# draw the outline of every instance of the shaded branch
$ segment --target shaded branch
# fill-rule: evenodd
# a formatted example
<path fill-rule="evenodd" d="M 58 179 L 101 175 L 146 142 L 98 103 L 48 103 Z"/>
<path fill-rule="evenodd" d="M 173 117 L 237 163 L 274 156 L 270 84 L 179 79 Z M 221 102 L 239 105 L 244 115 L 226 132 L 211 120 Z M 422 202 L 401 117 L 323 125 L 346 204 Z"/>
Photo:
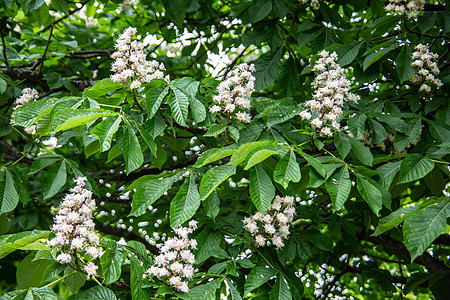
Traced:
<path fill-rule="evenodd" d="M 41 72 L 42 70 L 43 64 L 45 60 L 46 56 L 50 43 L 53 32 L 54 24 L 52 24 L 50 30 L 49 38 L 48 38 L 46 46 L 44 50 L 43 56 L 42 56 L 38 73 L 43 73 Z"/>
<path fill-rule="evenodd" d="M 6 45 L 3 33 L 3 31 L 4 30 L 0 29 L 0 33 L 2 44 L 2 48 L 3 56 L 6 67 L 6 68 L 10 68 L 7 58 L 6 51 Z"/>

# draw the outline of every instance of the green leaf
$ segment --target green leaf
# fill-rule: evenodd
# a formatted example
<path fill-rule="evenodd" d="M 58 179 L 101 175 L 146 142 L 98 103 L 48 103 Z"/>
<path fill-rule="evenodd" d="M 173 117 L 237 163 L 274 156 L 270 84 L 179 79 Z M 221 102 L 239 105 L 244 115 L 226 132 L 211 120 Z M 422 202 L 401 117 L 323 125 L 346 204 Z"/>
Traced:
<path fill-rule="evenodd" d="M 244 285 L 244 295 L 246 295 L 266 282 L 273 276 L 274 276 L 279 272 L 275 269 L 271 268 L 267 268 L 264 266 L 258 266 L 256 267 L 250 271 L 249 275 L 248 275 Z"/>
<path fill-rule="evenodd" d="M 202 136 L 209 137 L 211 137 L 216 136 L 223 133 L 226 130 L 227 126 L 222 124 L 212 124 L 214 125 L 210 126 L 206 133 Z"/>
<path fill-rule="evenodd" d="M 16 276 L 17 280 L 17 284 L 19 289 L 25 289 L 31 287 L 36 287 L 40 286 L 42 280 L 46 269 L 49 265 L 53 263 L 51 260 L 44 260 L 32 261 L 36 253 L 30 253 L 21 261 L 17 268 Z"/>
<path fill-rule="evenodd" d="M 239 291 L 237 289 L 231 281 L 232 280 L 227 279 L 227 283 L 229 288 L 230 288 L 230 292 L 228 296 L 230 299 L 231 300 L 241 300 L 242 298 Z"/>
<path fill-rule="evenodd" d="M 64 281 L 69 287 L 72 293 L 77 293 L 81 287 L 83 287 L 86 281 L 86 274 L 79 272 L 76 273 L 71 275 L 65 278 Z M 75 271 L 72 267 L 68 266 L 67 267 L 64 271 L 64 275 L 72 274 L 74 270 Z"/>
<path fill-rule="evenodd" d="M 245 144 L 241 146 L 235 151 L 230 159 L 230 164 L 234 166 L 236 166 L 243 162 L 246 158 L 249 153 L 255 148 L 275 144 L 276 142 L 272 140 L 263 140 L 265 141 L 250 142 L 252 143 Z"/>
<path fill-rule="evenodd" d="M 357 176 L 357 188 L 360 194 L 370 207 L 375 214 L 378 215 L 382 207 L 382 195 L 379 189 L 367 180 L 365 179 L 361 176 Z"/>
<path fill-rule="evenodd" d="M 86 299 L 93 300 L 115 300 L 117 299 L 114 293 L 109 289 L 103 286 L 94 286 L 86 291 L 78 294 L 72 299 L 71 297 L 71 300 L 88 300 Z"/>
<path fill-rule="evenodd" d="M 432 171 L 435 165 L 428 157 L 424 157 L 420 154 L 411 154 L 401 161 L 399 180 L 398 183 L 405 183 L 417 180 L 422 178 Z"/>
<path fill-rule="evenodd" d="M 313 167 L 322 177 L 326 177 L 326 172 L 324 168 L 320 162 L 318 160 L 311 156 L 305 153 L 302 153 L 302 156 L 305 158 L 309 165 Z"/>
<path fill-rule="evenodd" d="M 274 151 L 269 149 L 262 149 L 257 151 L 250 156 L 244 169 L 244 170 L 248 170 L 249 169 L 255 165 L 267 159 L 269 157 L 278 154 L 278 151 Z"/>
<path fill-rule="evenodd" d="M 125 162 L 126 170 L 127 175 L 133 171 L 137 169 L 142 165 L 144 160 L 140 145 L 135 133 L 130 123 L 127 123 L 127 127 L 126 127 L 124 132 L 122 141 L 123 145 L 123 154 Z"/>
<path fill-rule="evenodd" d="M 202 178 L 199 189 L 201 199 L 199 200 L 203 201 L 224 181 L 228 178 L 236 173 L 236 167 L 229 165 L 222 165 L 209 169 Z"/>
<path fill-rule="evenodd" d="M 150 290 L 141 288 L 140 283 L 143 279 L 142 276 L 144 273 L 144 267 L 140 265 L 142 263 L 141 262 L 135 255 L 131 255 L 130 264 L 130 282 L 132 298 L 134 300 L 147 300 L 151 298 Z"/>
<path fill-rule="evenodd" d="M 348 124 L 349 128 L 355 137 L 356 138 L 360 138 L 363 134 L 365 130 L 365 122 L 367 118 L 365 114 L 359 113 L 352 117 L 348 120 Z"/>
<path fill-rule="evenodd" d="M 45 200 L 53 196 L 65 185 L 67 177 L 66 169 L 66 165 L 65 161 L 62 161 L 48 171 L 45 172 L 41 183 L 41 188 Z"/>
<path fill-rule="evenodd" d="M 34 297 L 34 299 L 47 300 L 57 300 L 57 296 L 53 290 L 49 287 L 43 287 L 39 288 L 31 288 L 31 291 Z"/>
<path fill-rule="evenodd" d="M 380 220 L 376 228 L 374 233 L 371 235 L 376 236 L 378 236 L 404 222 L 411 214 L 419 209 L 419 206 L 409 206 L 411 207 L 407 207 L 401 208 L 393 212 Z"/>
<path fill-rule="evenodd" d="M 105 252 L 100 259 L 103 273 L 104 277 L 104 283 L 109 284 L 119 279 L 120 278 L 121 270 L 123 259 L 123 246 L 119 245 L 113 240 L 107 240 L 104 248 Z"/>
<path fill-rule="evenodd" d="M 17 250 L 18 249 L 36 241 L 40 239 L 45 238 L 50 234 L 50 231 L 40 231 L 34 230 L 36 231 L 24 231 L 19 233 L 0 236 L 0 259 Z"/>
<path fill-rule="evenodd" d="M 203 202 L 203 205 L 206 215 L 214 220 L 220 211 L 220 200 L 218 196 L 216 191 L 215 191 L 209 195 Z"/>
<path fill-rule="evenodd" d="M 343 67 L 353 62 L 359 52 L 360 49 L 363 43 L 359 43 L 355 45 L 354 44 L 346 45 L 341 46 L 343 47 L 347 46 L 346 47 L 345 49 L 342 49 L 343 54 L 339 56 L 338 64 L 342 67 Z M 336 49 L 339 55 L 341 53 Z"/>
<path fill-rule="evenodd" d="M 255 89 L 260 90 L 264 89 L 270 86 L 275 80 L 277 76 L 280 64 L 281 59 L 284 51 L 284 46 L 283 46 L 272 52 L 267 53 L 260 57 L 255 63 L 255 68 L 256 70 L 254 75 L 256 79 L 255 84 Z"/>
<path fill-rule="evenodd" d="M 152 119 L 158 111 L 160 106 L 163 101 L 165 97 L 169 92 L 169 87 L 165 85 L 161 85 L 156 87 L 149 90 L 146 94 L 146 107 L 149 120 L 150 119 Z"/>
<path fill-rule="evenodd" d="M 272 1 L 270 0 L 257 0 L 255 4 L 250 7 L 248 11 L 251 23 L 255 23 L 263 19 L 271 12 L 272 8 Z"/>
<path fill-rule="evenodd" d="M 301 86 L 299 78 L 300 73 L 298 69 L 296 61 L 290 56 L 288 60 L 282 65 L 280 72 L 279 82 L 281 90 L 285 96 L 290 97 L 296 95 L 301 90 Z"/>
<path fill-rule="evenodd" d="M 133 123 L 136 127 L 141 135 L 143 139 L 148 146 L 152 154 L 153 155 L 157 155 L 157 145 L 155 142 L 153 137 L 137 122 L 132 121 L 134 122 Z"/>
<path fill-rule="evenodd" d="M 183 294 L 183 299 L 202 300 L 212 300 L 216 299 L 216 292 L 218 288 L 219 288 L 221 284 L 223 279 L 216 279 L 214 280 L 198 286 L 192 289 L 191 289 L 189 293 Z"/>
<path fill-rule="evenodd" d="M 249 185 L 250 195 L 254 204 L 258 211 L 264 213 L 272 202 L 275 196 L 275 189 L 270 178 L 267 174 L 264 169 L 261 165 L 256 165 L 250 170 Z"/>
<path fill-rule="evenodd" d="M 446 230 L 447 224 L 447 218 L 450 217 L 450 201 L 448 199 L 427 207 L 412 214 L 404 223 L 403 228 L 404 242 L 411 255 L 411 261 L 422 254 L 433 241 L 442 233 Z"/>
<path fill-rule="evenodd" d="M 232 144 L 234 145 L 227 146 L 223 148 L 219 149 L 216 148 L 210 149 L 206 151 L 199 157 L 194 165 L 196 167 L 201 167 L 205 165 L 226 157 L 231 155 L 235 152 L 237 148 L 237 144 Z"/>
<path fill-rule="evenodd" d="M 43 4 L 44 4 L 44 0 L 28 0 L 25 4 L 25 6 L 30 12 L 37 9 Z"/>
<path fill-rule="evenodd" d="M 189 101 L 185 94 L 179 89 L 173 86 L 171 86 L 173 93 L 170 93 L 168 100 L 169 105 L 171 109 L 172 115 L 178 124 L 183 126 L 187 126 L 186 122 L 186 118 L 188 114 L 188 111 Z"/>
<path fill-rule="evenodd" d="M 186 15 L 186 12 L 181 0 L 163 0 L 163 5 L 165 9 L 170 20 L 172 20 L 175 25 L 179 28 L 183 28 L 183 22 Z"/>
<path fill-rule="evenodd" d="M 33 162 L 33 163 L 29 171 L 28 175 L 31 175 L 36 173 L 44 168 L 48 166 L 53 165 L 62 159 L 62 156 L 57 154 L 51 153 L 44 153 L 36 158 Z"/>
<path fill-rule="evenodd" d="M 0 93 L 4 93 L 6 90 L 7 86 L 7 82 L 2 78 L 0 78 Z"/>
<path fill-rule="evenodd" d="M 81 109 L 67 108 L 59 111 L 54 114 L 51 120 L 50 131 L 51 133 L 56 132 L 63 131 L 87 124 L 88 123 L 96 120 L 103 117 L 118 115 L 118 113 L 113 111 L 95 108 Z"/>
<path fill-rule="evenodd" d="M 396 175 L 400 169 L 400 167 L 401 161 L 400 161 L 392 163 L 388 163 L 384 165 L 377 168 L 376 171 L 380 174 L 381 180 L 381 184 L 384 188 L 389 189 Z"/>
<path fill-rule="evenodd" d="M 92 129 L 91 134 L 97 137 L 100 141 L 101 147 L 101 152 L 106 151 L 110 149 L 112 139 L 115 133 L 118 129 L 122 120 L 123 119 L 119 116 L 115 117 L 109 117 L 97 125 Z"/>
<path fill-rule="evenodd" d="M 195 181 L 194 175 L 190 171 L 189 178 L 184 179 L 186 180 L 179 189 L 176 195 L 170 203 L 170 224 L 173 229 L 177 228 L 192 217 L 200 206 L 200 198 Z"/>
<path fill-rule="evenodd" d="M 342 157 L 343 158 L 345 158 L 348 154 L 350 152 L 351 146 L 346 134 L 343 133 L 339 131 L 337 131 L 334 136 L 334 143 L 339 153 Z"/>
<path fill-rule="evenodd" d="M 347 167 L 342 167 L 340 171 L 336 174 L 332 176 L 326 181 L 325 185 L 328 192 L 332 201 L 334 209 L 337 210 L 341 210 L 349 196 L 352 186 Z"/>
<path fill-rule="evenodd" d="M 14 210 L 17 205 L 19 201 L 19 196 L 16 190 L 12 175 L 7 168 L 3 167 L 0 172 L 0 214 L 2 214 Z"/>
<path fill-rule="evenodd" d="M 68 99 L 63 98 L 61 99 L 45 99 L 26 103 L 14 111 L 13 118 L 15 124 L 24 127 L 28 127 L 40 119 L 45 115 L 49 114 L 55 105 L 60 102 Z"/>
<path fill-rule="evenodd" d="M 290 181 L 295 182 L 299 182 L 301 178 L 301 174 L 300 170 L 299 165 L 296 160 L 296 156 L 293 150 L 289 150 L 279 161 L 276 166 L 274 172 L 273 177 L 275 181 L 280 184 L 286 189 L 288 186 Z"/>
<path fill-rule="evenodd" d="M 396 63 L 396 68 L 398 76 L 401 82 L 407 81 L 413 77 L 415 73 L 415 69 L 411 66 L 411 57 L 412 55 L 411 50 L 409 46 L 405 44 L 397 57 L 395 61 Z"/>
<path fill-rule="evenodd" d="M 368 148 L 364 146 L 361 142 L 354 138 L 349 136 L 347 136 L 347 137 L 350 142 L 352 148 L 352 152 L 361 163 L 371 166 L 373 162 L 373 158 L 372 154 Z"/>
<path fill-rule="evenodd" d="M 52 3 L 56 8 L 57 9 L 61 11 L 65 14 L 68 15 L 69 13 L 69 8 L 67 3 L 66 0 L 53 0 Z"/>
<path fill-rule="evenodd" d="M 373 132 L 373 137 L 372 144 L 377 144 L 383 142 L 387 137 L 387 132 L 383 125 L 382 125 L 377 121 L 373 119 L 370 119 L 370 122 L 372 126 Z"/>
<path fill-rule="evenodd" d="M 232 137 L 235 142 L 238 142 L 240 138 L 240 132 L 238 128 L 234 126 L 230 126 L 226 127 L 228 128 L 229 135 Z"/>
<path fill-rule="evenodd" d="M 129 215 L 137 217 L 145 213 L 145 210 L 164 194 L 172 185 L 178 179 L 179 175 L 175 175 L 170 177 L 159 179 L 153 179 L 142 182 L 138 187 L 133 197 L 132 202 L 133 206 L 131 211 Z"/>
<path fill-rule="evenodd" d="M 165 128 L 165 122 L 160 113 L 158 111 L 151 120 L 150 118 L 149 120 L 145 122 L 145 127 L 149 133 L 152 137 L 154 139 L 158 136 L 162 134 Z"/>
<path fill-rule="evenodd" d="M 83 97 L 87 97 L 92 98 L 94 99 L 99 98 L 109 93 L 122 88 L 123 84 L 119 82 L 113 82 L 110 78 L 106 78 L 96 82 L 92 87 L 85 89 L 83 93 Z"/>
<path fill-rule="evenodd" d="M 437 13 L 433 11 L 431 12 L 426 12 L 418 19 L 417 24 L 422 33 L 425 33 L 433 27 L 437 19 Z"/>
<path fill-rule="evenodd" d="M 290 292 L 289 286 L 284 277 L 282 273 L 278 273 L 277 279 L 271 290 L 270 295 L 270 300 L 291 300 L 292 296 Z"/>
<path fill-rule="evenodd" d="M 397 47 L 398 45 L 399 44 L 395 43 L 394 44 L 381 50 L 377 50 L 366 57 L 363 63 L 363 69 L 364 71 L 368 69 L 367 68 L 380 59 L 386 54 Z"/>

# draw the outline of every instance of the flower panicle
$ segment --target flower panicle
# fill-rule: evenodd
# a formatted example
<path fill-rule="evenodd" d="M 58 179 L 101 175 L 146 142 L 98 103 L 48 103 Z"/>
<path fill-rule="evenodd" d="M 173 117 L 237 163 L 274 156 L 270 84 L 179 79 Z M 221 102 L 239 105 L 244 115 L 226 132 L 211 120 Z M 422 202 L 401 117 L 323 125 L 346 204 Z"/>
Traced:
<path fill-rule="evenodd" d="M 95 200 L 92 197 L 92 192 L 84 188 L 85 186 L 86 177 L 79 177 L 74 180 L 77 185 L 70 190 L 71 194 L 66 194 L 58 210 L 57 214 L 54 218 L 54 224 L 51 229 L 55 236 L 47 242 L 49 246 L 56 249 L 58 253 L 56 259 L 59 263 L 64 264 L 69 263 L 77 259 L 78 255 L 92 259 L 100 258 L 103 254 L 102 250 L 99 246 L 99 238 L 94 231 L 95 227 L 93 220 L 93 212 L 96 208 Z M 84 267 L 85 272 L 87 273 L 88 277 L 95 276 L 97 267 L 93 262 L 89 262 Z"/>
<path fill-rule="evenodd" d="M 177 236 L 167 239 L 164 244 L 160 246 L 160 254 L 154 258 L 154 265 L 147 270 L 143 276 L 145 278 L 150 276 L 154 276 L 161 280 L 166 281 L 169 285 L 174 287 L 178 292 L 189 292 L 188 282 L 194 277 L 194 270 L 193 265 L 196 261 L 195 256 L 191 251 L 196 249 L 197 245 L 197 241 L 194 239 L 189 239 L 187 236 L 197 229 L 197 221 L 190 221 L 188 227 L 180 227 L 174 230 Z"/>
<path fill-rule="evenodd" d="M 428 46 L 423 44 L 419 44 L 415 46 L 416 51 L 412 53 L 412 61 L 411 66 L 418 68 L 416 74 L 410 79 L 411 83 L 416 85 L 420 85 L 419 90 L 421 92 L 429 93 L 431 90 L 431 86 L 435 85 L 438 89 L 444 85 L 441 80 L 437 78 L 440 72 L 436 59 L 438 58 L 438 55 L 430 52 Z"/>
<path fill-rule="evenodd" d="M 110 69 L 116 74 L 111 75 L 111 80 L 115 82 L 120 82 L 128 86 L 132 89 L 140 88 L 144 83 L 149 82 L 154 79 L 164 79 L 169 82 L 169 77 L 164 75 L 163 71 L 165 70 L 164 64 L 154 61 L 148 61 L 144 50 L 145 44 L 140 41 L 141 37 L 139 35 L 135 37 L 137 30 L 133 27 L 128 27 L 118 38 L 115 45 L 116 52 L 112 53 L 111 58 L 115 59 Z"/>
<path fill-rule="evenodd" d="M 214 105 L 210 107 L 209 111 L 214 114 L 219 113 L 223 113 L 231 118 L 232 117 L 240 122 L 247 123 L 251 123 L 251 116 L 248 112 L 251 107 L 250 98 L 255 89 L 254 88 L 255 77 L 251 74 L 255 69 L 253 64 L 248 65 L 246 62 L 235 67 L 228 78 L 220 83 L 217 89 L 218 93 L 217 95 L 213 97 Z"/>
<path fill-rule="evenodd" d="M 251 216 L 244 219 L 243 222 L 244 229 L 253 235 L 255 239 L 255 244 L 257 247 L 261 247 L 272 244 L 278 249 L 284 247 L 283 240 L 289 236 L 290 232 L 290 225 L 296 212 L 293 205 L 294 201 L 294 197 L 290 196 L 281 197 L 277 195 L 271 205 L 269 205 L 268 210 L 263 214 L 259 212 Z"/>

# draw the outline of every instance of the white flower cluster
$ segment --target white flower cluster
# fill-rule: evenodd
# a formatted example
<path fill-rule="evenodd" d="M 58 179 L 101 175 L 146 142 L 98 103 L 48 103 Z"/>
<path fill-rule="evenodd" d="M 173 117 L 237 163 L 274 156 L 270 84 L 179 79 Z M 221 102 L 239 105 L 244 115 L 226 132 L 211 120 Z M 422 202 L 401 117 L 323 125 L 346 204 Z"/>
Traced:
<path fill-rule="evenodd" d="M 22 90 L 22 93 L 20 97 L 16 99 L 15 104 L 14 110 L 22 106 L 23 104 L 34 101 L 38 98 L 38 91 L 33 88 L 26 88 Z"/>
<path fill-rule="evenodd" d="M 219 105 L 214 105 L 208 110 L 212 113 L 218 113 L 223 111 L 224 115 L 229 119 L 233 116 L 240 122 L 249 123 L 251 122 L 251 115 L 244 110 L 250 110 L 251 104 L 249 99 L 254 90 L 254 83 L 255 79 L 252 73 L 255 69 L 253 64 L 250 65 L 243 63 L 234 68 L 230 77 L 220 83 L 217 89 L 219 94 L 213 97 L 213 99 Z"/>
<path fill-rule="evenodd" d="M 189 292 L 188 282 L 193 278 L 194 274 L 193 264 L 196 262 L 195 257 L 191 250 L 195 250 L 198 242 L 194 239 L 188 239 L 188 235 L 197 229 L 197 221 L 189 221 L 189 227 L 180 227 L 174 231 L 179 236 L 167 239 L 162 247 L 160 247 L 160 255 L 156 256 L 154 260 L 155 265 L 149 268 L 144 275 L 145 278 L 151 275 L 163 280 L 180 292 Z"/>
<path fill-rule="evenodd" d="M 116 73 L 111 76 L 111 80 L 115 82 L 120 82 L 128 85 L 131 89 L 135 89 L 141 87 L 141 85 L 154 79 L 160 79 L 164 78 L 164 74 L 161 70 L 165 70 L 164 64 L 160 64 L 156 61 L 147 61 L 144 50 L 145 44 L 139 41 L 142 38 L 138 35 L 135 40 L 133 36 L 137 33 L 136 28 L 128 27 L 119 37 L 115 46 L 116 51 L 110 57 L 116 60 L 113 62 L 111 70 Z M 166 80 L 169 80 L 167 76 Z"/>
<path fill-rule="evenodd" d="M 300 0 L 300 3 L 304 4 L 308 4 L 313 10 L 318 10 L 319 8 L 318 3 L 319 5 L 320 0 Z"/>
<path fill-rule="evenodd" d="M 344 105 L 344 101 L 350 101 L 357 102 L 361 97 L 349 92 L 351 83 L 345 76 L 345 69 L 341 68 L 336 62 L 338 58 L 336 52 L 330 53 L 324 50 L 319 53 L 320 57 L 316 63 L 312 70 L 318 72 L 314 80 L 314 85 L 315 91 L 313 95 L 314 99 L 306 102 L 305 105 L 306 110 L 299 112 L 301 119 L 307 119 L 315 130 L 320 130 L 320 135 L 332 136 L 332 127 L 335 131 L 340 129 L 339 121 L 342 114 L 342 109 Z"/>
<path fill-rule="evenodd" d="M 295 214 L 295 209 L 293 205 L 294 201 L 294 197 L 290 196 L 281 197 L 277 195 L 265 214 L 258 212 L 254 215 L 243 219 L 244 229 L 251 233 L 255 238 L 255 243 L 257 247 L 273 244 L 278 250 L 284 246 L 283 239 L 286 239 L 290 233 L 290 224 L 292 221 Z"/>
<path fill-rule="evenodd" d="M 95 201 L 92 197 L 92 192 L 84 188 L 86 177 L 78 177 L 75 181 L 77 185 L 70 190 L 72 194 L 67 194 L 62 202 L 57 214 L 54 218 L 55 223 L 52 227 L 52 231 L 55 233 L 55 237 L 48 241 L 48 245 L 57 249 L 60 253 L 55 259 L 62 264 L 72 262 L 79 255 L 83 256 L 88 255 L 93 259 L 99 258 L 103 255 L 103 251 L 99 247 L 99 238 L 94 231 L 94 224 L 92 216 L 92 212 L 96 209 Z M 97 267 L 93 262 L 90 262 L 83 267 L 88 276 L 95 276 Z"/>
<path fill-rule="evenodd" d="M 427 46 L 422 44 L 419 44 L 415 47 L 417 51 L 413 52 L 412 59 L 416 59 L 410 64 L 419 69 L 410 81 L 414 84 L 420 85 L 419 91 L 422 91 L 427 93 L 431 91 L 431 85 L 435 85 L 439 89 L 443 84 L 440 79 L 436 78 L 440 71 L 437 64 L 434 60 L 438 58 L 438 55 L 430 52 Z"/>
<path fill-rule="evenodd" d="M 423 11 L 425 1 L 423 0 L 389 0 L 389 2 L 385 7 L 386 12 L 392 12 L 396 14 L 402 15 L 406 14 L 408 18 L 417 18 L 418 15 L 420 11 Z"/>

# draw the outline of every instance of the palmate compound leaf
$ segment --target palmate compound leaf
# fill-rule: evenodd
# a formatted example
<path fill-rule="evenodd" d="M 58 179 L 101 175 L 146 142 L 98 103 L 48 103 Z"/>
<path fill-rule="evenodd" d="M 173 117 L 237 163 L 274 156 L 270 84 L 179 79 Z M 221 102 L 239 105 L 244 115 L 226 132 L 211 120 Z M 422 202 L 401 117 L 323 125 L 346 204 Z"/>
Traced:
<path fill-rule="evenodd" d="M 178 179 L 179 175 L 175 175 L 165 178 L 151 179 L 144 181 L 138 186 L 136 191 L 133 197 L 132 204 L 133 204 L 132 209 L 129 215 L 137 217 L 145 213 L 148 207 L 152 204 L 163 195 L 166 191 L 170 189 L 174 182 Z"/>
<path fill-rule="evenodd" d="M 290 181 L 295 182 L 299 182 L 301 178 L 301 174 L 300 170 L 299 165 L 296 160 L 296 156 L 293 150 L 289 150 L 279 161 L 276 166 L 274 172 L 273 177 L 275 181 L 280 184 L 286 189 L 288 186 Z"/>
<path fill-rule="evenodd" d="M 440 234 L 444 232 L 447 226 L 447 218 L 450 217 L 450 198 L 443 201 L 427 207 L 421 210 L 419 210 L 411 214 L 405 221 L 403 227 L 404 242 L 411 255 L 411 261 L 422 254 L 427 248 Z"/>
<path fill-rule="evenodd" d="M 259 164 L 250 169 L 249 186 L 250 195 L 255 206 L 259 212 L 265 212 L 270 204 L 271 204 L 275 196 L 275 188 L 270 178 L 262 166 Z"/>
<path fill-rule="evenodd" d="M 342 167 L 340 171 L 328 179 L 325 184 L 332 201 L 334 209 L 338 210 L 342 209 L 350 193 L 352 185 L 347 167 Z"/>
<path fill-rule="evenodd" d="M 195 180 L 194 175 L 190 171 L 189 177 L 185 179 L 185 181 L 179 189 L 177 193 L 170 203 L 170 224 L 172 228 L 176 228 L 192 217 L 200 206 L 200 197 Z"/>

